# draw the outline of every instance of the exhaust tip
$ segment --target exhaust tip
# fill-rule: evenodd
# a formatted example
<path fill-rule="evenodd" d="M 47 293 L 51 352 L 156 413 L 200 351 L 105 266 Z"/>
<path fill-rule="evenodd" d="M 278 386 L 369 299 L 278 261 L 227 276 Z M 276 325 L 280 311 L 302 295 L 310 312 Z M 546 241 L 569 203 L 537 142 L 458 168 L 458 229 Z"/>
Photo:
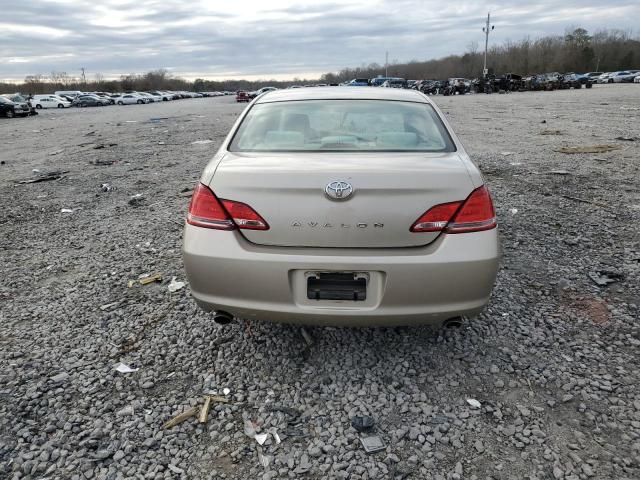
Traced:
<path fill-rule="evenodd" d="M 448 328 L 446 329 L 455 328 L 459 328 L 461 327 L 463 322 L 463 318 L 461 317 L 453 317 L 448 319 L 443 322 L 443 328 Z"/>
<path fill-rule="evenodd" d="M 213 318 L 214 322 L 220 325 L 226 325 L 230 324 L 233 320 L 233 315 L 229 314 L 228 312 L 220 311 L 216 311 L 214 314 Z"/>

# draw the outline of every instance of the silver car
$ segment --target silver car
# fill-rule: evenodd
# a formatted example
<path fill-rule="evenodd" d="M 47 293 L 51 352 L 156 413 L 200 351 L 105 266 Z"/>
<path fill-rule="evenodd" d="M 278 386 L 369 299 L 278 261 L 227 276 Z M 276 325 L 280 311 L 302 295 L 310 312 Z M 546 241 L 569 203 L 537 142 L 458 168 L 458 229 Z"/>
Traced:
<path fill-rule="evenodd" d="M 234 317 L 304 324 L 353 326 L 435 324 L 479 313 L 489 300 L 498 267 L 499 247 L 495 213 L 491 198 L 478 167 L 472 162 L 439 109 L 423 94 L 414 90 L 328 87 L 324 88 L 279 90 L 264 94 L 248 105 L 203 173 L 192 197 L 186 222 L 183 248 L 184 264 L 194 298 L 203 309 L 216 312 L 215 320 L 224 324 Z"/>

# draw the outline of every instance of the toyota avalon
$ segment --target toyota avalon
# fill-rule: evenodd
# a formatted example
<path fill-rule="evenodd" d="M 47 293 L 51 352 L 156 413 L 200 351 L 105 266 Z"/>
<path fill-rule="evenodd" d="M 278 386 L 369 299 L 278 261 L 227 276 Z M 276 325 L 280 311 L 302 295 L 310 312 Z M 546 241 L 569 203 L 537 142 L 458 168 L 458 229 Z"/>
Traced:
<path fill-rule="evenodd" d="M 494 207 L 485 181 L 436 105 L 426 95 L 414 90 L 329 87 L 325 88 L 276 90 L 257 97 L 243 112 L 196 184 L 186 220 L 183 249 L 184 263 L 193 296 L 202 309 L 216 312 L 214 319 L 224 324 L 234 317 L 304 324 L 357 326 L 435 324 L 478 314 L 489 301 L 498 266 L 499 248 Z"/>

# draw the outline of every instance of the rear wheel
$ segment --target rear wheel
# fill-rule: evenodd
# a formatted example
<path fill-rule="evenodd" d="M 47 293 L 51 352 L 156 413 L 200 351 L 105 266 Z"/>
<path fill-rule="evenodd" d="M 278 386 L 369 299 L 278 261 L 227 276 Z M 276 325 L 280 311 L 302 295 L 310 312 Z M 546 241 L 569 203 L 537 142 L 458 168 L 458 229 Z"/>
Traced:
<path fill-rule="evenodd" d="M 64 105 L 63 104 L 59 104 L 58 103 L 57 108 L 64 108 Z"/>
<path fill-rule="evenodd" d="M 36 109 L 42 109 L 42 105 L 38 104 L 36 105 Z"/>
<path fill-rule="evenodd" d="M 121 101 L 116 102 L 119 104 L 117 105 L 123 105 L 123 102 Z"/>

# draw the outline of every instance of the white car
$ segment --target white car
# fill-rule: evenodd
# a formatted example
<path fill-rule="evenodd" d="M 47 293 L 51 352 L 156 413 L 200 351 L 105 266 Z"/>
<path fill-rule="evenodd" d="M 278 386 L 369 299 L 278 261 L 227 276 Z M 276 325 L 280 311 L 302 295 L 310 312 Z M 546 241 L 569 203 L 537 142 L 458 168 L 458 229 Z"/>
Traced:
<path fill-rule="evenodd" d="M 37 109 L 50 108 L 67 108 L 71 107 L 71 102 L 63 98 L 56 95 L 35 95 L 31 100 L 31 105 Z"/>
<path fill-rule="evenodd" d="M 142 97 L 136 94 L 124 94 L 114 99 L 116 105 L 143 104 L 148 102 Z"/>
<path fill-rule="evenodd" d="M 635 77 L 633 81 L 635 83 L 640 83 L 640 75 L 639 75 Z"/>
<path fill-rule="evenodd" d="M 604 73 L 598 77 L 597 76 L 596 83 L 600 84 L 604 84 L 609 83 L 609 78 L 612 73 L 611 72 L 607 73 Z"/>

